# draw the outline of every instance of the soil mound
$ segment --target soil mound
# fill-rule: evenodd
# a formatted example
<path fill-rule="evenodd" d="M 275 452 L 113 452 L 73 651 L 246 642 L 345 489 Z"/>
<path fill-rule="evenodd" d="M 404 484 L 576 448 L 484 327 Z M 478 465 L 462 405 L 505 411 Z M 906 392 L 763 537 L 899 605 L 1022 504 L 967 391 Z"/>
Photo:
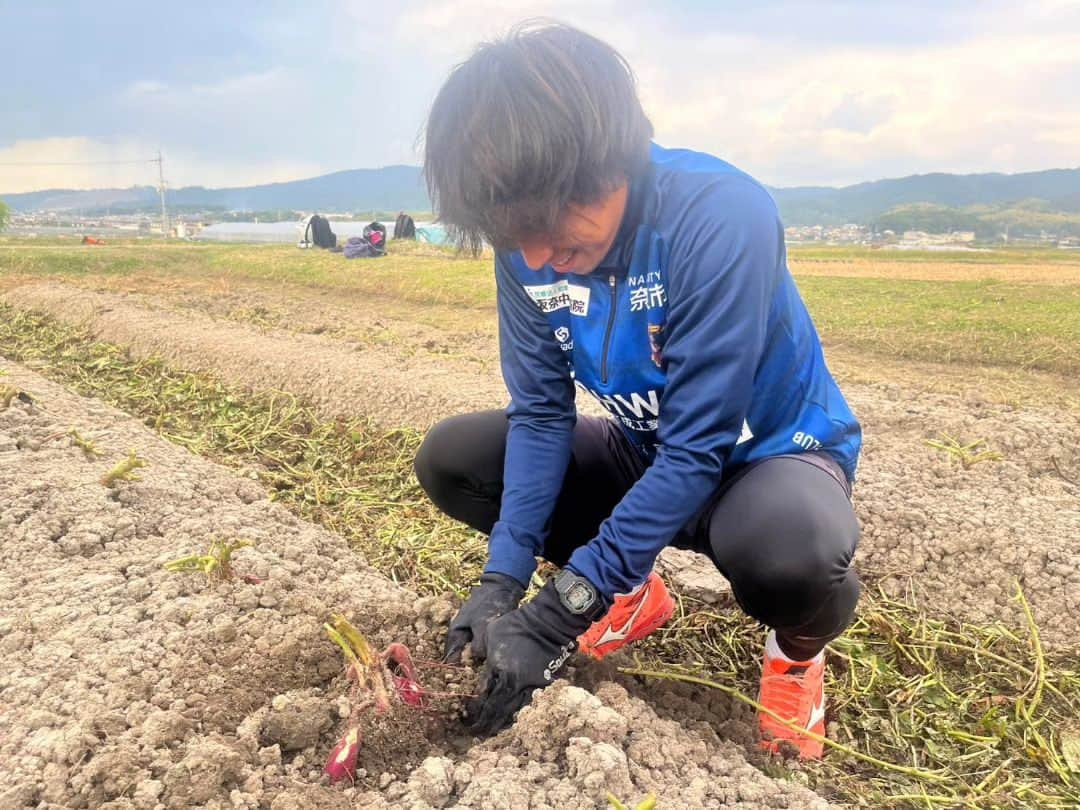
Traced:
<path fill-rule="evenodd" d="M 68 323 L 86 324 L 99 339 L 127 346 L 138 356 L 158 356 L 181 368 L 214 373 L 239 385 L 255 389 L 276 389 L 302 393 L 326 418 L 366 416 L 389 428 L 405 425 L 423 429 L 463 406 L 476 410 L 502 406 L 509 398 L 500 382 L 471 373 L 462 375 L 452 363 L 445 365 L 391 350 L 371 352 L 326 336 L 260 329 L 219 321 L 200 313 L 141 306 L 125 295 L 84 290 L 73 286 L 45 284 L 16 288 L 3 297 L 14 306 L 43 311 Z"/>

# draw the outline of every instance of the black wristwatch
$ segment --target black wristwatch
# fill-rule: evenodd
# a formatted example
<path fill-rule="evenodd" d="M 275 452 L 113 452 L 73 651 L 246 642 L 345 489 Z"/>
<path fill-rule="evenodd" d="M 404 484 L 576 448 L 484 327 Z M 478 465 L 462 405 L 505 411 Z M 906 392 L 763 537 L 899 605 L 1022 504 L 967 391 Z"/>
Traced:
<path fill-rule="evenodd" d="M 606 612 L 603 602 L 594 585 L 586 578 L 581 576 L 570 570 L 564 568 L 553 578 L 554 587 L 562 604 L 570 613 L 587 618 L 591 621 L 596 621 Z"/>

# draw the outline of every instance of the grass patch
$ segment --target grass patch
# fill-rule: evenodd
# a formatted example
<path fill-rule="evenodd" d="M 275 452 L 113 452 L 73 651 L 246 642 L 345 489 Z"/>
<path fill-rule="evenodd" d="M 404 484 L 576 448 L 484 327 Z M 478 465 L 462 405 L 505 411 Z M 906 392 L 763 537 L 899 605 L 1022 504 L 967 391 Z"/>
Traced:
<path fill-rule="evenodd" d="M 857 622 L 834 646 L 829 670 L 830 734 L 834 742 L 863 756 L 832 752 L 822 762 L 798 766 L 773 763 L 766 768 L 775 777 L 802 778 L 819 791 L 856 805 L 876 807 L 1066 808 L 1080 803 L 1080 776 L 1071 771 L 1062 736 L 1080 716 L 1080 679 L 1075 652 L 1046 653 L 1023 606 L 1029 632 L 930 618 L 914 601 L 898 602 L 873 593 L 865 598 Z M 94 342 L 82 331 L 0 305 L 0 353 L 17 361 L 31 361 L 37 370 L 85 394 L 96 396 L 138 416 L 171 441 L 255 475 L 277 500 L 303 517 L 342 534 L 385 574 L 423 593 L 460 591 L 476 578 L 487 553 L 483 538 L 442 516 L 421 494 L 410 469 L 421 436 L 411 429 L 383 433 L 362 422 L 320 421 L 301 400 L 281 392 L 244 393 L 209 377 L 172 370 L 159 360 L 136 361 L 118 347 Z M 636 670 L 709 680 L 745 698 L 756 693 L 762 630 L 732 605 L 721 611 L 682 600 L 675 620 L 636 651 Z"/>
<path fill-rule="evenodd" d="M 98 275 L 116 278 L 139 273 L 163 278 L 180 277 L 214 281 L 223 285 L 242 280 L 272 284 L 293 283 L 311 287 L 355 292 L 366 297 L 385 297 L 424 304 L 487 307 L 493 309 L 495 291 L 491 257 L 476 259 L 455 256 L 450 250 L 429 245 L 391 241 L 388 256 L 375 259 L 345 260 L 342 255 L 321 250 L 298 250 L 294 246 L 234 244 L 224 245 L 119 245 L 90 248 L 22 245 L 7 249 L 0 243 L 0 266 L 15 275 L 45 277 L 66 276 L 82 278 Z"/>
<path fill-rule="evenodd" d="M 167 249 L 160 245 L 129 244 L 86 247 L 71 244 L 59 245 L 42 245 L 22 243 L 11 247 L 0 243 L 0 264 L 5 272 L 13 274 L 74 277 L 99 276 L 124 276 L 138 271 L 168 273 L 176 273 L 204 259 L 208 253 L 205 248 L 187 246 L 183 249 Z"/>
<path fill-rule="evenodd" d="M 975 364 L 1008 366 L 1073 375 L 1080 374 L 1080 285 L 1054 286 L 998 283 L 991 280 L 942 282 L 887 279 L 802 276 L 797 283 L 822 337 L 831 345 L 883 355 L 896 359 L 919 360 L 964 365 Z"/>
<path fill-rule="evenodd" d="M 930 617 L 911 599 L 901 602 L 874 593 L 865 597 L 853 627 L 831 645 L 826 691 L 830 702 L 828 730 L 832 748 L 820 762 L 799 765 L 811 785 L 824 794 L 863 807 L 1072 808 L 1080 806 L 1080 773 L 1071 769 L 1067 756 L 1068 729 L 1080 716 L 1080 679 L 1075 652 L 1045 653 L 1023 596 L 1017 600 L 1017 616 L 1027 629 L 1017 632 L 999 624 L 983 625 Z M 756 693 L 763 633 L 736 610 L 707 609 L 681 601 L 676 619 L 641 645 L 627 674 L 688 681 L 721 691 L 746 704 Z M 777 778 L 791 777 L 787 767 L 772 762 L 766 771 Z"/>
<path fill-rule="evenodd" d="M 334 292 L 336 299 L 354 304 L 361 313 L 375 300 L 386 311 L 411 307 L 412 316 L 432 326 L 490 330 L 495 328 L 495 288 L 490 259 L 457 258 L 443 248 L 390 242 L 390 255 L 380 259 L 347 261 L 337 254 L 277 245 L 126 245 L 92 249 L 0 248 L 0 263 L 18 278 L 67 276 L 89 280 L 95 277 L 114 287 L 125 278 L 151 283 L 151 292 L 177 296 L 176 282 L 197 283 L 204 292 L 245 294 L 244 285 L 277 289 L 292 285 Z M 891 277 L 797 275 L 799 287 L 828 347 L 900 360 L 1016 368 L 1080 376 L 1080 284 L 994 281 L 994 262 L 986 260 L 985 277 L 977 280 L 919 280 Z M 1001 252 L 1010 262 L 1059 260 L 1070 251 Z M 841 253 L 869 273 L 882 253 L 842 248 Z M 234 314 L 264 325 L 280 325 L 274 315 L 240 304 Z M 953 256 L 925 253 L 918 272 L 938 262 L 953 261 Z"/>
<path fill-rule="evenodd" d="M 1031 265 L 1080 263 L 1080 251 L 1073 250 L 1001 247 L 985 250 L 972 251 L 968 250 L 892 250 L 862 246 L 826 245 L 788 245 L 788 257 L 801 262 L 806 261 L 893 262 L 915 264 L 932 264 L 946 262 L 970 264 L 1024 264 Z"/>
<path fill-rule="evenodd" d="M 231 247 L 228 253 L 214 252 L 208 263 L 209 271 L 269 282 L 299 282 L 310 286 L 349 290 L 373 296 L 429 305 L 482 307 L 494 310 L 495 289 L 491 258 L 474 259 L 456 256 L 448 249 L 419 244 L 390 243 L 387 256 L 376 259 L 346 261 L 340 255 L 320 251 L 242 246 Z"/>

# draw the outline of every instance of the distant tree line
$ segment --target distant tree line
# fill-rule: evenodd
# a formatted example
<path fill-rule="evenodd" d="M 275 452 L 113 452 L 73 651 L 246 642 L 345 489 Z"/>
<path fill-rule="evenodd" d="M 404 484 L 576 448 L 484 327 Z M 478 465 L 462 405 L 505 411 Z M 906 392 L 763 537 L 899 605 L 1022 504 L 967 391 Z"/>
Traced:
<path fill-rule="evenodd" d="M 255 211 L 223 211 L 214 213 L 213 218 L 225 222 L 250 222 L 254 220 L 261 222 L 294 222 L 301 218 L 301 213 L 289 209 L 270 209 Z"/>
<path fill-rule="evenodd" d="M 899 234 L 905 231 L 920 231 L 939 234 L 960 231 L 972 231 L 979 240 L 994 240 L 1005 236 L 1009 238 L 1047 233 L 1060 237 L 1080 236 L 1080 214 L 1059 211 L 1044 200 L 1027 200 L 1019 202 L 995 205 L 977 205 L 960 208 L 924 203 L 897 206 L 876 217 L 871 226 L 878 231 L 891 230 Z"/>
<path fill-rule="evenodd" d="M 397 210 L 389 210 L 375 209 L 377 210 L 356 211 L 353 215 L 359 219 L 364 219 L 394 222 L 401 211 Z M 406 210 L 402 213 L 409 214 L 416 222 L 427 221 L 431 221 L 434 217 L 433 213 L 429 211 Z"/>
<path fill-rule="evenodd" d="M 0 231 L 3 231 L 7 224 L 9 213 L 7 206 L 0 200 Z"/>

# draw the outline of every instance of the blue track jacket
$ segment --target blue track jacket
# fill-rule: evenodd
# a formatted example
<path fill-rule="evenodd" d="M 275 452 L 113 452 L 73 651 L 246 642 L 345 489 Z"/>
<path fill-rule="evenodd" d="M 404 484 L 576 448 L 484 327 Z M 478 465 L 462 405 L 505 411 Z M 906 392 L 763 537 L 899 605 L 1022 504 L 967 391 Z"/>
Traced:
<path fill-rule="evenodd" d="M 774 201 L 761 185 L 723 160 L 686 150 L 669 150 L 653 145 L 648 171 L 631 180 L 625 215 L 612 248 L 596 270 L 587 276 L 558 274 L 548 266 L 531 271 L 518 252 L 500 252 L 496 261 L 501 367 L 511 398 L 501 514 L 490 535 L 488 572 L 501 572 L 527 584 L 540 555 L 570 456 L 575 410 L 575 386 L 594 395 L 616 420 L 648 466 L 589 543 L 575 551 L 567 566 L 590 580 L 607 600 L 630 591 L 647 577 L 659 552 L 702 510 L 728 470 L 772 455 L 818 450 L 830 453 L 853 481 L 861 442 L 861 430 L 825 364 L 819 339 L 787 267 L 783 230 Z"/>

